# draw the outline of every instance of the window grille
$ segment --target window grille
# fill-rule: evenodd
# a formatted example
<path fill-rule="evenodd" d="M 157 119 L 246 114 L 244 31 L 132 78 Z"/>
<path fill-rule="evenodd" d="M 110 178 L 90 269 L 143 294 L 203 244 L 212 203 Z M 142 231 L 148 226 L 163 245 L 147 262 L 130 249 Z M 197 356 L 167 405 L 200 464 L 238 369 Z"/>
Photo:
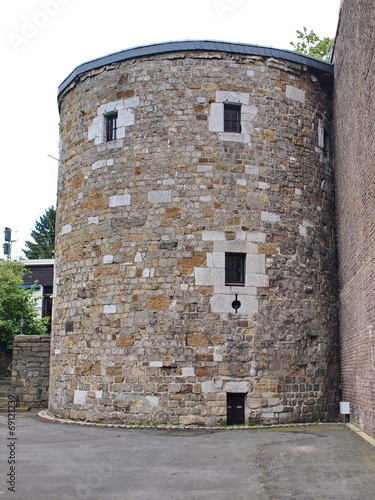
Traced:
<path fill-rule="evenodd" d="M 233 104 L 224 104 L 224 132 L 241 133 L 241 106 Z"/>
<path fill-rule="evenodd" d="M 230 285 L 243 286 L 245 285 L 245 262 L 246 254 L 242 253 L 225 253 L 225 285 L 230 286 Z"/>
<path fill-rule="evenodd" d="M 106 138 L 107 142 L 112 141 L 116 139 L 117 123 L 118 113 L 116 112 L 105 116 L 106 122 Z"/>

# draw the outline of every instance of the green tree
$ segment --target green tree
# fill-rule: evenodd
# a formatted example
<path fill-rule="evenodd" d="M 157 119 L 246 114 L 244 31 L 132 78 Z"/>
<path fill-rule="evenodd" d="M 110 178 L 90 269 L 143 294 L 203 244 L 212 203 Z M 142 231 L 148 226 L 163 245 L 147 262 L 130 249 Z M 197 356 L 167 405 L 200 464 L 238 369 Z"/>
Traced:
<path fill-rule="evenodd" d="M 12 261 L 0 261 L 0 343 L 8 349 L 12 348 L 14 336 L 21 333 L 21 326 L 20 321 L 23 320 L 22 333 L 28 335 L 39 335 L 46 332 L 46 324 L 50 318 L 45 318 L 41 319 L 37 317 L 37 313 L 34 308 L 37 300 L 32 297 L 32 290 L 22 289 L 23 277 L 27 270 L 22 264 Z"/>
<path fill-rule="evenodd" d="M 39 221 L 36 221 L 35 226 L 31 233 L 31 236 L 34 240 L 34 242 L 30 241 L 25 242 L 26 249 L 22 249 L 27 259 L 49 259 L 53 258 L 54 254 L 55 226 L 56 211 L 54 207 L 50 206 L 41 217 Z"/>
<path fill-rule="evenodd" d="M 334 43 L 334 38 L 324 37 L 326 38 L 320 39 L 312 29 L 309 34 L 305 26 L 302 31 L 297 30 L 297 39 L 300 40 L 296 43 L 290 42 L 296 52 L 302 53 L 325 61 L 329 61 L 329 57 L 331 49 Z"/>

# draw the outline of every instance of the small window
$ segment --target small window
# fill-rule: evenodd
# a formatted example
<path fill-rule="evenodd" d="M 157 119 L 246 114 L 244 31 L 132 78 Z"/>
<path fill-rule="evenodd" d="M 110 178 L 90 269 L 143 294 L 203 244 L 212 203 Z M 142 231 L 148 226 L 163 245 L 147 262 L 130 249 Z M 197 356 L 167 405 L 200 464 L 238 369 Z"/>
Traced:
<path fill-rule="evenodd" d="M 329 159 L 330 155 L 330 136 L 329 132 L 325 129 L 324 130 L 324 136 L 323 143 L 324 141 L 323 150 L 323 154 L 325 158 Z"/>
<path fill-rule="evenodd" d="M 233 104 L 224 104 L 224 132 L 241 133 L 241 106 Z"/>
<path fill-rule="evenodd" d="M 243 286 L 245 285 L 245 264 L 246 254 L 242 253 L 225 253 L 225 285 L 230 286 L 230 285 Z"/>
<path fill-rule="evenodd" d="M 118 114 L 119 113 L 115 112 L 105 116 L 106 124 L 106 140 L 107 142 L 111 141 L 116 140 L 117 122 Z"/>
<path fill-rule="evenodd" d="M 245 424 L 245 398 L 246 394 L 242 393 L 227 393 L 227 424 L 232 425 Z"/>

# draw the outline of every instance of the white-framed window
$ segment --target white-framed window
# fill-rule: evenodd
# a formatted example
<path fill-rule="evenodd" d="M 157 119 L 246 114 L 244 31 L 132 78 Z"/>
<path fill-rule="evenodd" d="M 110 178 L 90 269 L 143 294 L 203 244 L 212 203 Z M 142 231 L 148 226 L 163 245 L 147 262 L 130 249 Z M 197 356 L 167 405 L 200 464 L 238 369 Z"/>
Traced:
<path fill-rule="evenodd" d="M 250 105 L 249 100 L 250 94 L 230 91 L 216 91 L 215 102 L 210 104 L 209 127 L 210 132 L 218 132 L 218 139 L 224 141 L 240 142 L 245 143 L 250 143 L 250 137 L 254 132 L 254 121 L 257 114 L 257 109 L 255 105 Z"/>
<path fill-rule="evenodd" d="M 110 102 L 99 106 L 97 115 L 94 119 L 92 124 L 89 128 L 88 133 L 88 141 L 94 140 L 100 151 L 109 148 L 118 148 L 123 146 L 123 140 L 126 135 L 126 131 L 127 127 L 134 125 L 135 120 L 133 108 L 139 105 L 139 97 L 129 98 L 131 99 Z"/>

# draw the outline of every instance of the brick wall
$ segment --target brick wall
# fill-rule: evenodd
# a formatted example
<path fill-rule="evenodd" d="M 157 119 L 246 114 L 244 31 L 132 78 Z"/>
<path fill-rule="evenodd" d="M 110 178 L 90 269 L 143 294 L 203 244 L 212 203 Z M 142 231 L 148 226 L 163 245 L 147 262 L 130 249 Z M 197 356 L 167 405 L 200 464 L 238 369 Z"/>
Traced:
<path fill-rule="evenodd" d="M 39 336 L 35 335 L 17 335 L 14 340 L 12 367 L 12 381 L 13 393 L 16 397 L 17 407 L 25 409 L 45 408 L 48 404 L 49 370 L 50 342 L 51 337 L 48 335 Z"/>
<path fill-rule="evenodd" d="M 375 435 L 375 293 L 375 138 L 374 125 L 375 121 L 374 102 L 375 58 L 374 54 L 375 4 L 373 0 L 344 0 L 342 7 L 335 52 L 334 120 L 335 126 L 335 150 L 338 228 L 340 267 L 340 317 L 343 400 L 351 402 L 351 417 L 370 434 Z"/>

